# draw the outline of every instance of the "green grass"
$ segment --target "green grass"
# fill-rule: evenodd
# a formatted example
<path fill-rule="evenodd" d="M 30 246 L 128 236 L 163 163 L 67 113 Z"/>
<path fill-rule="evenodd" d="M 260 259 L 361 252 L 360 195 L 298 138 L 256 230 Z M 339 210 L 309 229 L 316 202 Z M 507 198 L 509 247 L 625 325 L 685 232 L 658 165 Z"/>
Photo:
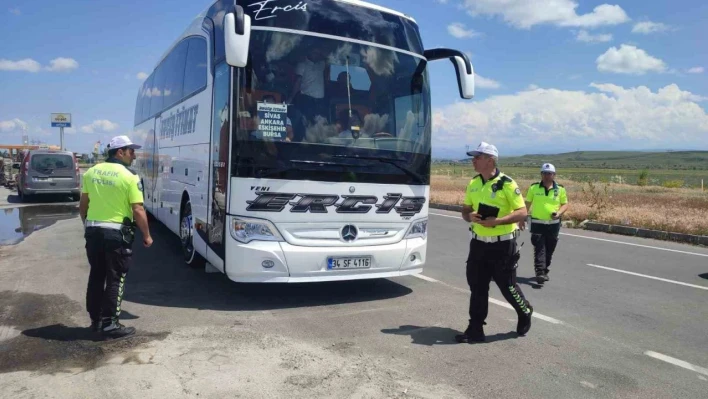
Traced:
<path fill-rule="evenodd" d="M 540 155 L 532 154 L 516 157 L 505 157 L 501 159 L 501 166 L 537 167 L 544 162 L 551 162 L 558 167 L 569 168 L 577 168 L 639 170 L 643 169 L 654 170 L 708 170 L 708 151 L 643 152 L 619 151 L 578 151 L 574 152 L 549 155 Z"/>
<path fill-rule="evenodd" d="M 569 180 L 579 182 L 612 182 L 636 185 L 640 174 L 642 170 L 620 169 L 585 168 L 571 168 L 561 167 L 556 164 L 557 171 L 557 180 L 562 184 L 563 180 Z M 667 185 L 673 187 L 686 187 L 701 188 L 701 178 L 708 189 L 708 170 L 672 170 L 648 169 L 647 185 L 654 186 Z M 431 169 L 433 175 L 465 177 L 472 177 L 476 175 L 471 163 L 461 164 L 433 163 Z M 505 173 L 513 178 L 522 179 L 540 179 L 540 170 L 539 166 L 531 167 L 505 166 L 501 164 L 500 169 Z"/>

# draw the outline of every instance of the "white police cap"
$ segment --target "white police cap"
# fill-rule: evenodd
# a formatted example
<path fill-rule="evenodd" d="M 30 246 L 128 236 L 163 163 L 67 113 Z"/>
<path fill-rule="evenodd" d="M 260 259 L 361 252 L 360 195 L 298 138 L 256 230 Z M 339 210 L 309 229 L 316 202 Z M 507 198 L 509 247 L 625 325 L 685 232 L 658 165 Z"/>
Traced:
<path fill-rule="evenodd" d="M 489 156 L 498 157 L 498 152 L 497 148 L 493 145 L 489 144 L 485 142 L 481 142 L 476 149 L 468 152 L 467 153 L 468 156 L 476 156 L 482 154 L 491 155 Z"/>
<path fill-rule="evenodd" d="M 556 171 L 554 165 L 549 163 L 544 163 L 541 168 L 541 172 L 543 173 L 544 172 L 556 173 Z"/>

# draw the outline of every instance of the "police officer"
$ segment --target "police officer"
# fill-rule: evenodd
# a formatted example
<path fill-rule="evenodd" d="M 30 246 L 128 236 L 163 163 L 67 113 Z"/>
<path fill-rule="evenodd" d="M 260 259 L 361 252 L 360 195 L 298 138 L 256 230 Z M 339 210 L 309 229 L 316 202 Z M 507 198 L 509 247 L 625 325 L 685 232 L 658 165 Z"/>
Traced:
<path fill-rule="evenodd" d="M 479 174 L 472 179 L 467 188 L 462 213 L 463 220 L 473 224 L 470 228 L 471 236 L 466 272 L 471 292 L 469 311 L 469 324 L 464 333 L 455 337 L 457 342 L 483 342 L 485 338 L 483 328 L 488 312 L 488 292 L 491 279 L 495 281 L 506 300 L 511 304 L 518 314 L 517 334 L 524 335 L 530 330 L 533 309 L 516 282 L 516 270 L 519 253 L 516 240 L 519 235 L 518 223 L 526 218 L 527 212 L 518 184 L 497 169 L 498 151 L 494 145 L 482 142 L 476 149 L 466 154 L 473 157 L 474 170 Z"/>
<path fill-rule="evenodd" d="M 541 166 L 542 181 L 530 185 L 526 195 L 526 205 L 531 207 L 531 241 L 534 247 L 534 266 L 537 283 L 542 285 L 545 281 L 549 281 L 548 275 L 552 257 L 557 245 L 559 236 L 561 217 L 568 209 L 568 202 L 565 188 L 555 181 L 556 170 L 553 164 L 546 163 Z M 525 221 L 520 225 L 525 228 Z"/>
<path fill-rule="evenodd" d="M 132 244 L 136 225 L 142 231 L 144 247 L 151 247 L 153 240 L 149 231 L 147 216 L 143 206 L 142 184 L 136 173 L 129 168 L 135 158 L 135 150 L 142 147 L 135 144 L 126 135 L 112 138 L 108 146 L 108 160 L 91 168 L 83 176 L 83 184 L 80 205 L 80 214 L 85 227 L 86 250 L 90 268 L 86 300 L 86 306 L 92 322 L 93 332 L 99 332 L 105 338 L 121 338 L 135 333 L 134 327 L 126 327 L 119 323 L 119 319 L 126 275 L 132 263 Z"/>

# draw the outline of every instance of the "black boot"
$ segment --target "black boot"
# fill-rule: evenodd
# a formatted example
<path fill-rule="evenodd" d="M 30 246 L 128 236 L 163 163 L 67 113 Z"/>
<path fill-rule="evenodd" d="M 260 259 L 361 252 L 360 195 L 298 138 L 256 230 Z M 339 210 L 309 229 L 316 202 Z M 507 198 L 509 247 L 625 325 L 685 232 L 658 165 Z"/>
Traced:
<path fill-rule="evenodd" d="M 104 338 L 109 339 L 114 339 L 126 337 L 135 333 L 135 327 L 127 327 L 119 323 L 116 319 L 116 321 L 110 320 L 104 320 L 103 325 L 101 329 L 101 334 Z"/>
<path fill-rule="evenodd" d="M 522 336 L 526 334 L 530 330 L 531 326 L 531 322 L 533 311 L 533 307 L 527 302 L 526 306 L 529 310 L 529 313 L 523 313 L 519 315 L 517 327 L 517 333 Z"/>
<path fill-rule="evenodd" d="M 536 280 L 537 284 L 542 285 L 543 285 L 546 280 L 545 273 L 541 270 L 536 270 Z"/>
<path fill-rule="evenodd" d="M 459 334 L 455 336 L 456 342 L 461 343 L 468 343 L 470 344 L 478 342 L 483 342 L 486 340 L 482 325 L 474 325 L 476 326 L 469 325 L 463 334 Z"/>

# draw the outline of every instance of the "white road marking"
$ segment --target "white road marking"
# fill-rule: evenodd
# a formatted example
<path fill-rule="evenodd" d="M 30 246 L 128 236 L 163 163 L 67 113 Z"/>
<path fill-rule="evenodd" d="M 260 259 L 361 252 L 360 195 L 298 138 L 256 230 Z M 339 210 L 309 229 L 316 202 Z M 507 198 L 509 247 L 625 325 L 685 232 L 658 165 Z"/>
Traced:
<path fill-rule="evenodd" d="M 562 235 L 589 239 L 608 242 L 621 244 L 640 247 L 653 249 L 685 254 L 697 256 L 708 257 L 708 254 L 699 253 L 677 250 L 666 248 L 652 246 L 612 240 L 585 236 L 566 233 L 559 233 Z"/>
<path fill-rule="evenodd" d="M 462 218 L 458 216 L 447 215 L 443 214 L 429 212 L 429 214 L 439 216 L 445 217 L 458 219 L 462 220 Z"/>
<path fill-rule="evenodd" d="M 423 280 L 435 283 L 440 281 L 433 278 L 419 274 L 418 274 L 413 275 L 413 276 Z"/>
<path fill-rule="evenodd" d="M 699 289 L 708 290 L 708 287 L 686 283 L 657 277 L 642 274 L 603 266 L 592 264 L 586 264 L 589 266 L 597 268 L 604 269 L 621 273 L 642 277 L 675 284 L 686 286 Z"/>
<path fill-rule="evenodd" d="M 457 291 L 465 293 L 470 294 L 469 290 L 457 287 L 435 279 L 419 274 L 417 274 L 412 276 L 426 281 L 437 283 L 444 285 Z M 557 319 L 537 313 L 535 310 L 532 316 L 537 318 L 551 323 L 560 325 L 565 323 Z M 514 309 L 509 303 L 495 299 L 490 297 L 489 300 L 490 303 L 504 307 L 509 309 L 514 310 Z"/>
<path fill-rule="evenodd" d="M 645 351 L 644 354 L 653 358 L 664 361 L 671 364 L 708 376 L 708 369 L 698 366 L 692 364 L 679 359 L 674 358 L 663 354 L 651 351 Z"/>
<path fill-rule="evenodd" d="M 661 250 L 665 251 L 685 254 L 697 256 L 708 257 L 708 254 L 685 251 L 672 249 L 639 244 L 620 241 L 606 239 L 579 235 L 561 232 L 560 234 L 562 235 L 580 238 L 584 238 L 594 240 L 620 244 L 652 249 Z M 429 214 L 439 216 L 458 219 L 462 220 L 462 217 L 429 212 Z"/>

